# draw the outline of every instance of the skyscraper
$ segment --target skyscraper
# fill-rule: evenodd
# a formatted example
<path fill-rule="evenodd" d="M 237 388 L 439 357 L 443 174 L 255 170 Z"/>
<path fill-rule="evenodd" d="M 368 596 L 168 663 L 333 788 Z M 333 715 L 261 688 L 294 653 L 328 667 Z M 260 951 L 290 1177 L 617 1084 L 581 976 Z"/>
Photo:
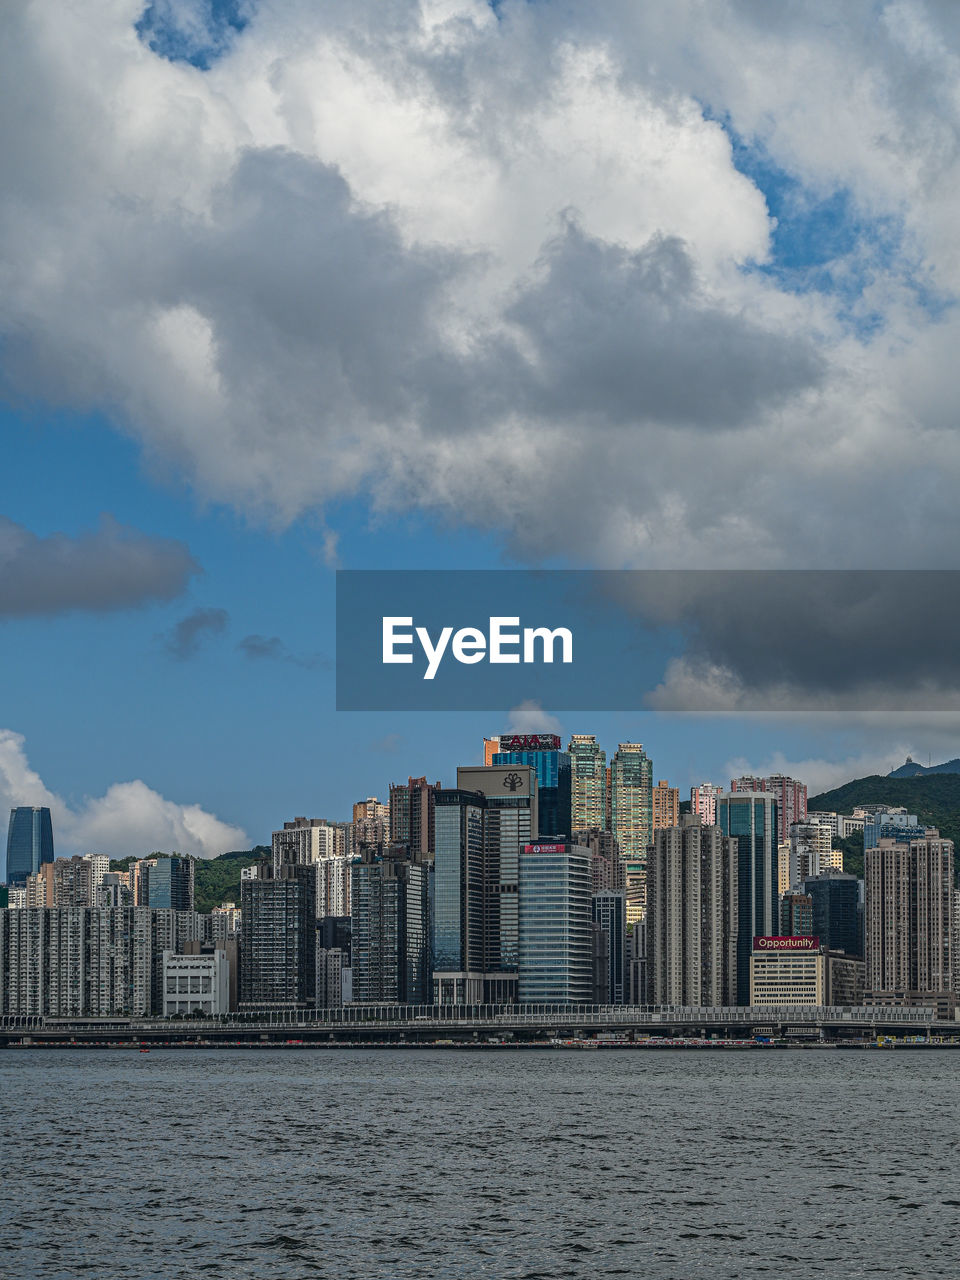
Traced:
<path fill-rule="evenodd" d="M 435 997 L 441 1003 L 507 1003 L 516 999 L 519 938 L 519 848 L 533 841 L 537 831 L 537 771 L 530 765 L 457 768 L 458 788 L 437 792 L 435 832 Z"/>
<path fill-rule="evenodd" d="M 282 863 L 301 864 L 315 863 L 325 858 L 352 854 L 347 842 L 347 824 L 334 822 L 324 819 L 300 816 L 283 824 L 283 828 L 272 833 L 271 845 L 273 865 L 275 869 Z"/>
<path fill-rule="evenodd" d="M 264 862 L 251 869 L 254 875 L 241 881 L 241 965 L 240 1006 L 249 1010 L 265 1008 L 304 1008 L 315 1004 L 317 865 L 282 863 L 275 869 L 271 863 Z"/>
<path fill-rule="evenodd" d="M 737 845 L 716 826 L 704 826 L 696 816 L 683 814 L 677 827 L 656 831 L 647 874 L 646 942 L 648 998 L 653 1004 L 723 1006 L 737 1003 L 738 880 Z"/>
<path fill-rule="evenodd" d="M 607 998 L 610 1004 L 626 1004 L 627 987 L 626 960 L 626 902 L 624 893 L 606 891 L 592 894 L 592 917 L 594 925 L 607 935 L 608 941 L 606 952 L 609 970 L 606 984 Z"/>
<path fill-rule="evenodd" d="M 430 785 L 425 777 L 409 778 L 407 784 L 390 784 L 389 795 L 389 838 L 391 843 L 403 843 L 408 845 L 412 851 L 428 858 L 433 852 L 434 809 L 436 792 L 440 789 L 440 782 Z"/>
<path fill-rule="evenodd" d="M 703 825 L 714 825 L 716 821 L 716 802 L 718 797 L 723 794 L 723 788 L 709 783 L 703 783 L 698 786 L 692 787 L 690 796 L 691 812 L 694 816 L 699 816 Z"/>
<path fill-rule="evenodd" d="M 952 991 L 953 961 L 952 910 L 954 843 L 933 833 L 907 843 L 891 838 L 881 838 L 876 847 L 865 851 L 865 918 L 866 1002 L 922 1004 L 930 997 Z"/>
<path fill-rule="evenodd" d="M 20 806 L 11 809 L 8 830 L 5 881 L 11 885 L 23 886 L 28 875 L 35 874 L 43 863 L 52 863 L 54 859 L 54 847 L 51 812 L 48 807 Z"/>
<path fill-rule="evenodd" d="M 534 767 L 537 776 L 538 818 L 539 826 L 536 835 L 563 837 L 569 839 L 572 828 L 572 780 L 571 759 L 568 753 L 561 751 L 561 738 L 550 734 L 516 735 L 500 734 L 499 739 L 500 750 L 493 755 L 492 765 L 522 765 Z"/>
<path fill-rule="evenodd" d="M 678 789 L 670 787 L 666 780 L 660 780 L 652 791 L 652 822 L 654 830 L 669 828 L 679 824 L 679 796 Z"/>
<path fill-rule="evenodd" d="M 573 734 L 567 748 L 571 761 L 571 822 L 574 831 L 593 828 L 607 828 L 606 797 L 607 768 L 605 752 L 598 744 L 595 736 Z"/>
<path fill-rule="evenodd" d="M 375 797 L 369 797 L 353 805 L 352 853 L 359 854 L 364 845 L 389 842 L 389 805 L 382 802 Z"/>
<path fill-rule="evenodd" d="M 807 893 L 794 890 L 782 895 L 780 903 L 779 935 L 783 937 L 814 937 L 813 918 L 813 901 Z"/>
<path fill-rule="evenodd" d="M 620 743 L 610 765 L 611 828 L 617 839 L 623 864 L 627 899 L 627 919 L 630 924 L 643 918 L 646 908 L 646 867 L 647 849 L 653 837 L 652 762 L 640 743 Z"/>
<path fill-rule="evenodd" d="M 733 792 L 717 801 L 717 824 L 723 833 L 737 839 L 738 921 L 737 948 L 737 1005 L 748 1005 L 750 997 L 750 966 L 754 937 L 775 935 L 777 914 L 779 816 L 776 795 L 768 793 Z"/>
<path fill-rule="evenodd" d="M 529 843 L 521 849 L 519 865 L 519 931 L 518 1002 L 522 1004 L 543 1003 L 590 1004 L 593 991 L 593 963 L 590 867 L 588 850 L 568 842 Z"/>
<path fill-rule="evenodd" d="M 812 899 L 812 934 L 819 937 L 824 947 L 830 951 L 842 951 L 848 956 L 854 957 L 863 955 L 860 913 L 860 897 L 861 883 L 856 877 L 834 870 L 828 870 L 803 880 L 803 892 Z"/>
<path fill-rule="evenodd" d="M 406 846 L 366 845 L 352 867 L 351 943 L 353 998 L 355 1003 L 394 1003 L 427 1004 L 432 1000 L 431 972 L 430 915 L 432 864 L 411 857 Z"/>
<path fill-rule="evenodd" d="M 739 792 L 772 794 L 777 801 L 778 809 L 778 841 L 788 840 L 791 826 L 795 823 L 805 821 L 807 813 L 807 788 L 805 784 L 784 775 L 773 775 L 766 777 L 744 776 L 731 781 L 731 792 Z"/>
<path fill-rule="evenodd" d="M 168 858 L 159 858 L 146 871 L 146 890 L 144 904 L 152 908 L 192 912 L 194 904 L 194 863 L 192 858 L 172 856 Z"/>

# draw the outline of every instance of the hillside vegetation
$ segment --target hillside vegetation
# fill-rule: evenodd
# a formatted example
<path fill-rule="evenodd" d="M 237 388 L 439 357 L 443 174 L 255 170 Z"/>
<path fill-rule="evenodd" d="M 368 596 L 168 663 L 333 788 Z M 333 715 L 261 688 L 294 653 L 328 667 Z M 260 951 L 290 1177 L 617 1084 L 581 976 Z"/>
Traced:
<path fill-rule="evenodd" d="M 909 813 L 916 814 L 921 824 L 937 827 L 943 837 L 953 840 L 956 847 L 960 850 L 960 774 L 928 774 L 924 776 L 902 778 L 874 775 L 852 781 L 834 789 L 808 798 L 808 809 L 850 814 L 856 805 L 885 803 L 892 807 L 905 807 Z M 862 839 L 858 836 L 841 842 L 844 848 L 844 869 L 862 876 Z"/>

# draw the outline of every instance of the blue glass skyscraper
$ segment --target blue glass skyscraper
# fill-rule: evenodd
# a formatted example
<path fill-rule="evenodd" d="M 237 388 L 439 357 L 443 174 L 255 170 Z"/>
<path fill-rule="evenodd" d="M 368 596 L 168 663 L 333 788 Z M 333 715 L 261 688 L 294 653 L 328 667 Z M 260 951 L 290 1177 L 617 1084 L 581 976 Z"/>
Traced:
<path fill-rule="evenodd" d="M 559 749 L 561 739 L 548 735 L 540 735 L 541 740 L 554 742 L 556 747 L 531 749 L 505 749 L 494 754 L 491 763 L 495 765 L 525 765 L 536 769 L 538 788 L 538 835 L 570 838 L 572 831 L 572 767 L 570 754 Z M 501 735 L 500 746 L 521 740 L 528 741 L 529 737 Z"/>
<path fill-rule="evenodd" d="M 723 834 L 737 839 L 737 891 L 738 913 L 737 944 L 737 1005 L 750 1005 L 750 962 L 754 937 L 773 935 L 778 925 L 778 807 L 775 795 L 757 792 L 734 792 L 717 800 L 717 825 Z"/>
<path fill-rule="evenodd" d="M 48 807 L 20 806 L 11 809 L 8 831 L 5 881 L 11 885 L 24 885 L 28 876 L 37 872 L 41 864 L 54 861 L 54 849 L 51 813 Z"/>

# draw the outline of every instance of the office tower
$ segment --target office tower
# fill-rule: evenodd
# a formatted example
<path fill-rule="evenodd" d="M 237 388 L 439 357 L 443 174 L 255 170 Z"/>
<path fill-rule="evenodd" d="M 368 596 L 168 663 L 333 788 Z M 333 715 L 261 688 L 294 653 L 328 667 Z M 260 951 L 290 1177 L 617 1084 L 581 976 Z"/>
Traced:
<path fill-rule="evenodd" d="M 493 766 L 531 766 L 537 771 L 538 830 L 534 834 L 545 838 L 551 836 L 569 839 L 571 830 L 572 798 L 571 757 L 561 749 L 561 738 L 550 734 L 514 735 L 500 734 L 499 739 L 500 749 L 493 757 Z"/>
<path fill-rule="evenodd" d="M 432 864 L 411 858 L 406 846 L 366 845 L 352 867 L 351 959 L 354 1003 L 425 1004 L 432 1002 L 430 933 L 431 929 Z"/>
<path fill-rule="evenodd" d="M 791 891 L 781 897 L 780 906 L 779 935 L 783 937 L 814 937 L 813 918 L 813 899 L 804 892 Z"/>
<path fill-rule="evenodd" d="M 167 909 L 177 911 L 192 911 L 194 904 L 194 863 L 192 858 L 176 856 L 158 858 L 145 869 L 145 890 L 141 884 L 141 904 L 156 909 Z"/>
<path fill-rule="evenodd" d="M 607 771 L 605 751 L 599 746 L 594 735 L 581 735 L 573 734 L 567 748 L 571 763 L 571 821 L 574 831 L 589 829 L 607 829 L 606 796 Z"/>
<path fill-rule="evenodd" d="M 531 766 L 491 766 L 458 768 L 458 788 L 437 792 L 435 825 L 434 940 L 434 997 L 438 1003 L 509 1003 L 517 998 L 519 849 L 532 841 L 537 829 L 538 776 Z"/>
<path fill-rule="evenodd" d="M 953 842 L 933 833 L 906 843 L 894 838 L 880 838 L 877 846 L 864 851 L 866 996 L 867 1003 L 924 1004 L 926 997 L 952 992 L 952 904 L 954 851 Z"/>
<path fill-rule="evenodd" d="M 824 1006 L 827 1002 L 827 963 L 818 939 L 807 936 L 767 936 L 754 938 L 749 973 L 749 1005 L 754 1006 Z"/>
<path fill-rule="evenodd" d="M 488 869 L 485 856 L 484 825 L 487 798 L 478 792 L 443 788 L 436 795 L 434 871 L 433 1000 L 441 1004 L 487 1004 L 487 985 L 500 959 L 496 911 L 499 880 L 492 865 Z"/>
<path fill-rule="evenodd" d="M 519 953 L 517 999 L 520 1004 L 552 1003 L 591 1004 L 593 997 L 593 941 L 589 850 L 565 841 L 527 844 L 521 850 L 519 864 Z"/>
<path fill-rule="evenodd" d="M 690 796 L 691 812 L 692 816 L 699 816 L 703 825 L 707 826 L 716 824 L 716 801 L 723 793 L 723 788 L 709 783 L 703 783 L 698 786 L 692 787 Z"/>
<path fill-rule="evenodd" d="M 483 763 L 486 768 L 494 764 L 493 757 L 500 749 L 500 742 L 499 737 L 483 738 Z"/>
<path fill-rule="evenodd" d="M 750 964 L 754 937 L 774 935 L 777 918 L 778 848 L 780 826 L 776 795 L 768 793 L 735 792 L 717 799 L 718 826 L 724 834 L 737 839 L 738 923 L 737 948 L 737 1004 L 746 1005 L 750 998 Z"/>
<path fill-rule="evenodd" d="M 54 862 L 54 848 L 51 813 L 48 807 L 21 806 L 10 809 L 6 852 L 6 884 L 20 886 L 25 884 L 27 876 L 38 872 L 42 864 Z"/>
<path fill-rule="evenodd" d="M 861 882 L 854 876 L 830 869 L 801 882 L 803 893 L 811 898 L 812 904 L 811 934 L 819 937 L 824 947 L 831 951 L 841 951 L 850 956 L 863 956 L 863 946 L 861 932 L 860 907 Z"/>
<path fill-rule="evenodd" d="M 410 778 L 406 784 L 390 784 L 389 795 L 389 842 L 407 844 L 412 851 L 424 858 L 433 855 L 433 834 L 435 797 L 441 783 L 429 784 L 426 777 Z"/>
<path fill-rule="evenodd" d="M 642 919 L 646 909 L 646 868 L 647 850 L 653 837 L 652 762 L 640 744 L 620 743 L 610 765 L 611 829 L 617 839 L 624 868 L 628 924 Z"/>
<path fill-rule="evenodd" d="M 617 840 L 611 831 L 595 827 L 573 832 L 573 842 L 590 850 L 592 889 L 595 894 L 608 891 L 624 892 L 623 869 Z"/>
<path fill-rule="evenodd" d="M 913 840 L 926 838 L 927 828 L 919 823 L 916 815 L 908 814 L 904 808 L 889 809 L 881 808 L 864 816 L 864 849 L 877 847 L 881 839 L 891 839 L 903 843 L 909 843 Z"/>
<path fill-rule="evenodd" d="M 90 858 L 75 856 L 71 858 L 57 858 L 53 864 L 54 892 L 53 905 L 60 907 L 79 907 L 96 905 L 95 899 L 94 866 Z"/>
<path fill-rule="evenodd" d="M 32 908 L 45 907 L 54 907 L 55 903 L 55 880 L 53 863 L 43 863 L 37 872 L 27 876 L 24 884 L 25 894 L 25 905 Z"/>
<path fill-rule="evenodd" d="M 626 900 L 623 892 L 593 892 L 592 901 L 592 919 L 595 925 L 608 939 L 606 950 L 608 973 L 606 984 L 607 1002 L 618 1005 L 625 1003 L 627 990 L 626 957 Z"/>
<path fill-rule="evenodd" d="M 241 881 L 241 968 L 240 1009 L 301 1008 L 315 1004 L 317 865 L 283 863 L 275 870 L 271 864 L 260 863 L 255 877 Z"/>
<path fill-rule="evenodd" d="M 660 780 L 652 791 L 652 821 L 654 830 L 670 828 L 679 825 L 679 794 L 677 788 L 671 788 L 666 780 Z"/>
<path fill-rule="evenodd" d="M 652 1005 L 723 1006 L 737 1004 L 737 950 L 739 911 L 737 845 L 716 826 L 704 826 L 696 816 L 684 814 L 678 826 L 656 832 L 648 866 L 646 931 L 647 993 Z M 749 962 L 746 970 L 748 994 Z"/>
<path fill-rule="evenodd" d="M 738 792 L 772 794 L 777 801 L 778 811 L 778 822 L 777 837 L 778 841 L 786 841 L 789 837 L 790 828 L 794 823 L 805 822 L 807 813 L 807 789 L 806 785 L 794 779 L 779 774 L 763 778 L 746 776 L 731 781 L 731 792 Z"/>
<path fill-rule="evenodd" d="M 291 822 L 284 822 L 282 830 L 272 832 L 271 843 L 272 860 L 275 870 L 281 863 L 300 864 L 311 864 L 330 857 L 345 856 L 351 853 L 346 837 L 346 824 L 333 822 L 323 819 L 298 816 Z"/>
<path fill-rule="evenodd" d="M 380 801 L 375 797 L 370 797 L 353 805 L 352 839 L 352 853 L 357 856 L 365 845 L 389 843 L 389 805 Z"/>

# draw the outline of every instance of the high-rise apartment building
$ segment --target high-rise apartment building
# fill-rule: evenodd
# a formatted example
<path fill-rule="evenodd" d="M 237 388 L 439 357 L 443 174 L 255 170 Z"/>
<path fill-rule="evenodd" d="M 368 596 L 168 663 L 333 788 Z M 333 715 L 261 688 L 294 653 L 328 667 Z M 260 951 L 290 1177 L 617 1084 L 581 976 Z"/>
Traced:
<path fill-rule="evenodd" d="M 391 843 L 403 843 L 424 859 L 433 855 L 433 836 L 435 797 L 441 783 L 429 784 L 426 777 L 410 778 L 406 784 L 390 784 L 389 797 L 389 838 Z"/>
<path fill-rule="evenodd" d="M 573 842 L 589 849 L 591 857 L 591 877 L 594 894 L 605 892 L 624 892 L 623 866 L 616 838 L 610 830 L 593 827 L 573 832 Z"/>
<path fill-rule="evenodd" d="M 365 845 L 389 843 L 390 819 L 389 804 L 382 802 L 375 797 L 369 797 L 353 805 L 352 841 L 352 852 L 357 856 Z"/>
<path fill-rule="evenodd" d="M 866 999 L 868 1003 L 924 1004 L 927 998 L 953 991 L 952 899 L 954 880 L 954 843 L 933 833 L 906 843 L 894 838 L 880 838 L 876 847 L 865 850 L 865 923 Z"/>
<path fill-rule="evenodd" d="M 272 832 L 271 849 L 274 870 L 282 863 L 305 864 L 317 863 L 323 859 L 352 854 L 347 837 L 348 824 L 334 822 L 324 819 L 299 816 L 290 822 L 284 822 L 283 829 Z"/>
<path fill-rule="evenodd" d="M 607 828 L 607 777 L 606 752 L 598 745 L 595 735 L 581 735 L 573 734 L 566 749 L 571 761 L 571 821 L 574 831 Z"/>
<path fill-rule="evenodd" d="M 691 812 L 692 816 L 699 816 L 703 825 L 707 826 L 716 824 L 716 801 L 724 792 L 724 788 L 708 783 L 703 783 L 698 786 L 692 787 L 690 796 Z"/>
<path fill-rule="evenodd" d="M 778 826 L 777 837 L 778 841 L 787 841 L 792 824 L 805 821 L 807 814 L 807 789 L 806 785 L 792 778 L 780 774 L 767 777 L 744 776 L 731 781 L 731 792 L 742 792 L 770 794 L 776 799 L 778 808 Z"/>
<path fill-rule="evenodd" d="M 916 815 L 910 814 L 903 808 L 881 809 L 865 815 L 863 828 L 865 849 L 877 847 L 881 839 L 892 839 L 902 843 L 909 843 L 915 839 L 924 839 L 928 828 L 919 823 Z"/>
<path fill-rule="evenodd" d="M 431 1002 L 431 923 L 430 916 L 432 864 L 413 857 L 405 846 L 380 845 L 365 845 L 360 858 L 353 862 L 351 932 L 352 986 L 354 1003 L 426 1004 Z"/>
<path fill-rule="evenodd" d="M 94 863 L 88 858 L 76 856 L 70 858 L 57 858 L 53 864 L 54 890 L 54 905 L 61 907 L 80 907 L 96 905 L 95 898 L 95 872 Z"/>
<path fill-rule="evenodd" d="M 592 898 L 588 849 L 566 842 L 529 843 L 521 849 L 519 864 L 519 929 L 518 1002 L 522 1004 L 548 1003 L 591 1004 L 593 996 Z"/>
<path fill-rule="evenodd" d="M 737 1004 L 738 876 L 737 845 L 716 826 L 705 826 L 694 815 L 681 815 L 680 825 L 656 832 L 648 866 L 646 936 L 648 998 L 652 1004 L 721 1006 Z"/>
<path fill-rule="evenodd" d="M 51 812 L 48 807 L 18 806 L 10 810 L 6 851 L 6 869 L 4 879 L 9 885 L 24 886 L 28 875 L 37 873 L 42 864 L 54 862 L 54 847 Z"/>
<path fill-rule="evenodd" d="M 499 737 L 500 751 L 494 754 L 492 764 L 496 766 L 528 766 L 534 768 L 537 776 L 538 830 L 535 835 L 569 838 L 572 828 L 572 768 L 569 754 L 561 750 L 561 739 L 554 734 L 507 735 L 502 733 Z"/>
<path fill-rule="evenodd" d="M 717 804 L 717 824 L 724 834 L 737 840 L 737 887 L 738 909 L 737 960 L 737 1005 L 748 1005 L 750 998 L 750 968 L 754 937 L 774 935 L 777 915 L 779 821 L 778 802 L 775 794 L 767 793 L 735 792 L 719 798 Z"/>
<path fill-rule="evenodd" d="M 642 919 L 646 909 L 646 867 L 647 851 L 653 836 L 652 762 L 640 743 L 620 743 L 610 764 L 611 828 L 617 839 L 624 868 L 628 924 Z"/>
<path fill-rule="evenodd" d="M 24 884 L 25 896 L 25 905 L 30 908 L 45 907 L 52 907 L 56 905 L 55 894 L 55 878 L 54 863 L 43 863 L 37 871 L 27 876 Z"/>
<path fill-rule="evenodd" d="M 276 869 L 270 863 L 260 863 L 256 869 L 256 877 L 241 880 L 241 967 L 240 1006 L 246 1010 L 311 1007 L 315 1004 L 317 864 L 283 863 Z"/>
<path fill-rule="evenodd" d="M 660 780 L 653 789 L 652 796 L 652 821 L 654 830 L 664 829 L 677 826 L 679 822 L 679 794 L 678 789 L 670 787 L 666 780 Z"/>

